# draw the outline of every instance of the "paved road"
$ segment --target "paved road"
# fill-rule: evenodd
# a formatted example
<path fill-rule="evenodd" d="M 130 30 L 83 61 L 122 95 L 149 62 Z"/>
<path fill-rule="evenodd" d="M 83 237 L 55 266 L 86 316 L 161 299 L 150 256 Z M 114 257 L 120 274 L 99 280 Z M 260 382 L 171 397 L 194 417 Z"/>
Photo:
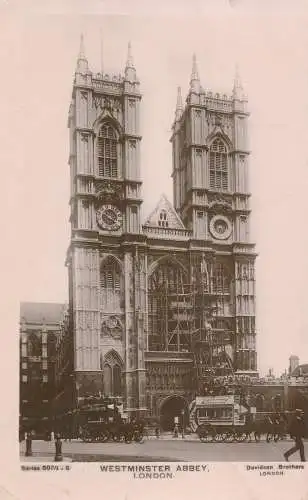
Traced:
<path fill-rule="evenodd" d="M 258 443 L 201 443 L 197 441 L 179 440 L 146 440 L 143 444 L 103 443 L 63 442 L 62 449 L 63 455 L 70 458 L 74 461 L 142 461 L 201 461 L 206 462 L 210 461 L 241 462 L 270 462 L 283 461 L 283 452 L 292 446 L 292 442 L 288 441 L 273 443 L 262 442 Z M 55 452 L 54 443 L 41 441 L 33 441 L 33 458 L 53 457 Z M 20 446 L 21 461 L 24 457 L 25 443 Z M 290 461 L 299 461 L 298 453 L 291 457 Z M 308 454 L 308 444 L 306 440 L 306 454 Z"/>

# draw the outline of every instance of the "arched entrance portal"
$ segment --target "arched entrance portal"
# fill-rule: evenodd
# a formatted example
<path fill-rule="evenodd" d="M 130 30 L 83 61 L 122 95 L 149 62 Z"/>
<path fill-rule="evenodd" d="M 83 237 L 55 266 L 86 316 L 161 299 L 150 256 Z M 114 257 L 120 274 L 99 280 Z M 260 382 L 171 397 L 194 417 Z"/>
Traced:
<path fill-rule="evenodd" d="M 188 405 L 186 401 L 183 397 L 179 396 L 172 396 L 167 398 L 161 403 L 160 410 L 160 425 L 163 431 L 173 431 L 175 424 L 175 420 L 177 420 L 180 428 L 182 428 L 184 422 L 184 428 L 189 424 L 189 418 Z"/>

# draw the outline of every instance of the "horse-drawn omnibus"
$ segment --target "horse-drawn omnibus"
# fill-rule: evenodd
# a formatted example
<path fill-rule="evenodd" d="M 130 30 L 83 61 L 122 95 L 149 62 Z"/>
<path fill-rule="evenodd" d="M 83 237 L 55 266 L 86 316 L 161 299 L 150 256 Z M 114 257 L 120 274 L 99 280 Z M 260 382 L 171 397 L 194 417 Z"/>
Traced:
<path fill-rule="evenodd" d="M 190 406 L 190 425 L 193 432 L 196 432 L 202 442 L 241 442 L 253 439 L 257 442 L 262 438 L 260 437 L 264 435 L 267 442 L 272 440 L 277 441 L 286 435 L 287 421 L 283 414 L 274 413 L 257 413 L 254 408 L 242 404 L 241 399 L 239 395 L 225 395 L 223 396 L 205 396 L 197 397 L 192 402 Z"/>

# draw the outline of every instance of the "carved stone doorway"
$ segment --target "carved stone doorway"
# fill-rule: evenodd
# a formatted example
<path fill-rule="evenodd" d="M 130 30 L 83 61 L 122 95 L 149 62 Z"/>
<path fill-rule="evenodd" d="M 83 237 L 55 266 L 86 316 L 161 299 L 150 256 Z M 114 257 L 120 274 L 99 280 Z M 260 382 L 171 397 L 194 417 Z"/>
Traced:
<path fill-rule="evenodd" d="M 163 431 L 173 431 L 175 424 L 176 419 L 181 430 L 184 422 L 184 428 L 188 425 L 189 421 L 189 417 L 188 404 L 186 400 L 181 396 L 174 395 L 166 398 L 161 402 L 160 407 L 160 426 Z"/>

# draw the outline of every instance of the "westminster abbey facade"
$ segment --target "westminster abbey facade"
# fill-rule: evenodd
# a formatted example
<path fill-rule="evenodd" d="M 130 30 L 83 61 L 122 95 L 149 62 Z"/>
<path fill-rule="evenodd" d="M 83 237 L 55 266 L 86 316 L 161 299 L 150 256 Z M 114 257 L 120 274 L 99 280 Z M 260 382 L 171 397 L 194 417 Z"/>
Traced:
<path fill-rule="evenodd" d="M 97 393 L 123 398 L 125 410 L 131 414 L 142 412 L 147 415 L 157 416 L 166 412 L 169 404 L 186 408 L 197 392 L 200 377 L 236 374 L 256 375 L 255 276 L 254 271 L 255 249 L 249 238 L 250 211 L 249 170 L 249 153 L 247 143 L 247 101 L 237 75 L 231 96 L 216 94 L 202 89 L 194 57 L 189 90 L 184 105 L 179 88 L 171 138 L 173 161 L 170 169 L 173 185 L 173 204 L 163 194 L 152 213 L 142 222 L 140 216 L 142 179 L 144 175 L 140 153 L 141 134 L 139 118 L 142 101 L 139 83 L 129 47 L 124 75 L 92 74 L 82 46 L 76 69 L 68 122 L 70 132 L 71 238 L 66 263 L 69 275 L 69 308 L 66 326 L 58 347 L 57 374 L 60 389 L 58 402 L 64 412 L 69 402 L 60 402 L 68 383 L 72 385 L 69 391 L 80 399 L 86 394 Z"/>

